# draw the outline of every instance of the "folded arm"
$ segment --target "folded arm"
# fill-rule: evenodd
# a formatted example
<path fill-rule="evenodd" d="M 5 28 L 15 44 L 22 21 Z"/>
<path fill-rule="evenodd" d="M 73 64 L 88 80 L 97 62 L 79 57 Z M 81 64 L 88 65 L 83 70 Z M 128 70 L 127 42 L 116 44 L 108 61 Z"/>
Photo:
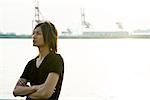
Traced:
<path fill-rule="evenodd" d="M 36 90 L 34 87 L 30 87 L 25 84 L 27 84 L 27 80 L 22 78 L 20 78 L 17 83 L 13 91 L 13 95 L 16 96 L 26 96 L 30 94 L 35 92 Z"/>
<path fill-rule="evenodd" d="M 52 96 L 52 95 L 54 91 L 59 78 L 59 74 L 52 72 L 50 73 L 49 73 L 47 78 L 45 82 L 40 88 L 35 88 L 40 86 L 31 86 L 34 88 L 39 89 L 37 91 L 29 95 L 30 98 L 35 99 L 46 99 Z"/>

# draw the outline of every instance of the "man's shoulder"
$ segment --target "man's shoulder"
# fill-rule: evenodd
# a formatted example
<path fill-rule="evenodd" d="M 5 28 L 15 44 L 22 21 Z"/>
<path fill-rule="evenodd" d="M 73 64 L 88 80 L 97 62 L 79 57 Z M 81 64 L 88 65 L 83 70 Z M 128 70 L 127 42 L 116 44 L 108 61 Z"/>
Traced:
<path fill-rule="evenodd" d="M 37 57 L 34 58 L 28 61 L 28 64 L 31 64 L 35 62 Z"/>
<path fill-rule="evenodd" d="M 53 54 L 49 54 L 48 57 L 49 57 L 52 58 L 50 57 L 55 58 L 61 58 L 62 60 L 62 58 L 61 54 L 57 53 L 51 53 Z"/>
<path fill-rule="evenodd" d="M 52 53 L 54 54 L 48 54 L 50 55 L 46 58 L 49 62 L 50 63 L 54 63 L 52 64 L 59 63 L 64 63 L 63 59 L 61 55 L 62 54 L 56 53 Z"/>

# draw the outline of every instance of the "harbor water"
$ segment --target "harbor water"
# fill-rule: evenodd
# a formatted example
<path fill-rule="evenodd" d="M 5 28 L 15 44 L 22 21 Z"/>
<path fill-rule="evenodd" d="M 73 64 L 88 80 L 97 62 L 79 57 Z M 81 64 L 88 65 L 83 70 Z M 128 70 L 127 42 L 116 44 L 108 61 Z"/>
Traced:
<path fill-rule="evenodd" d="M 60 53 L 64 59 L 65 67 L 65 71 L 62 89 L 60 96 L 60 100 L 150 100 L 150 43 L 150 39 L 129 39 L 124 39 L 58 39 L 58 53 Z M 29 60 L 35 57 L 38 53 L 38 49 L 32 46 L 32 39 L 0 39 L 0 99 L 25 99 L 21 97 L 13 97 L 12 92 L 15 85 L 20 76 L 23 71 L 25 66 Z"/>

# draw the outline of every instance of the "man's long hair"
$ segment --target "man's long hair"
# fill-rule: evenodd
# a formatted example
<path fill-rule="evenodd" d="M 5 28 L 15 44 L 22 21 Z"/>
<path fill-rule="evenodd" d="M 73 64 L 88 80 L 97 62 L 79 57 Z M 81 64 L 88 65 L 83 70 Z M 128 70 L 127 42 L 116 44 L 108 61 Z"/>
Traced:
<path fill-rule="evenodd" d="M 38 27 L 40 27 L 43 34 L 44 41 L 47 45 L 48 43 L 49 49 L 50 51 L 57 52 L 57 42 L 58 36 L 57 31 L 54 25 L 55 24 L 50 23 L 52 22 L 46 21 L 44 22 L 42 22 L 38 24 L 35 26 L 34 30 Z"/>

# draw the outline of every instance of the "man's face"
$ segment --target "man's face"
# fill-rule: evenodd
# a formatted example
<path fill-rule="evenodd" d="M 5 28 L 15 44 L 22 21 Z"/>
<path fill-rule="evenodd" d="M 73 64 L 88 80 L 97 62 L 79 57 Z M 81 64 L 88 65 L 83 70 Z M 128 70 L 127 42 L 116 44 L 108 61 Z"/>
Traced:
<path fill-rule="evenodd" d="M 46 45 L 45 44 L 43 36 L 43 34 L 40 27 L 37 27 L 33 32 L 32 36 L 33 42 L 33 46 L 37 46 L 38 47 Z"/>

